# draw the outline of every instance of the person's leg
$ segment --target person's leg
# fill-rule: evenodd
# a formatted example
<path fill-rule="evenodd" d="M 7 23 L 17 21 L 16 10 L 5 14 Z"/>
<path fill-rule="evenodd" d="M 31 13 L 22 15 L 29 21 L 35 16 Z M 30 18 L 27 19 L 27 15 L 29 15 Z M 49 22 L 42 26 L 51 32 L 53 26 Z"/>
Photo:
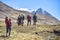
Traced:
<path fill-rule="evenodd" d="M 27 21 L 27 26 L 28 24 L 28 19 Z"/>
<path fill-rule="evenodd" d="M 19 23 L 18 21 L 18 25 L 19 27 Z"/>
<path fill-rule="evenodd" d="M 23 27 L 23 20 L 21 20 L 21 24 Z"/>
<path fill-rule="evenodd" d="M 27 25 L 29 25 L 29 20 L 27 20 Z"/>
<path fill-rule="evenodd" d="M 36 22 L 35 19 L 33 25 L 36 25 Z"/>
<path fill-rule="evenodd" d="M 24 19 L 22 22 L 22 27 L 24 23 Z"/>
<path fill-rule="evenodd" d="M 23 21 L 23 26 L 24 24 L 24 19 Z"/>
<path fill-rule="evenodd" d="M 35 26 L 37 21 L 38 20 L 35 20 Z"/>
<path fill-rule="evenodd" d="M 8 33 L 8 26 L 6 26 L 6 37 Z"/>
<path fill-rule="evenodd" d="M 21 21 L 19 21 L 18 24 L 19 27 L 21 25 Z"/>
<path fill-rule="evenodd" d="M 30 26 L 31 24 L 31 19 L 30 21 Z"/>
<path fill-rule="evenodd" d="M 11 34 L 11 25 L 9 28 L 9 37 Z"/>
<path fill-rule="evenodd" d="M 19 25 L 22 25 L 22 21 L 20 19 Z"/>

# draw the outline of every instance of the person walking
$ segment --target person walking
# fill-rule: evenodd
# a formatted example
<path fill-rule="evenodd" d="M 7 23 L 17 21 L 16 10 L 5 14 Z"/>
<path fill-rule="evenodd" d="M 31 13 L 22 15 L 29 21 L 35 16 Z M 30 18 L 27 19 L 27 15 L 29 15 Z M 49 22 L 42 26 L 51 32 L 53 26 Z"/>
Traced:
<path fill-rule="evenodd" d="M 33 25 L 36 25 L 37 19 L 36 12 L 33 16 Z"/>
<path fill-rule="evenodd" d="M 17 21 L 18 26 L 22 25 L 21 24 L 21 16 L 19 14 Z"/>
<path fill-rule="evenodd" d="M 21 24 L 23 27 L 25 17 L 23 16 L 25 15 L 21 14 Z"/>
<path fill-rule="evenodd" d="M 27 25 L 29 25 L 29 22 L 31 26 L 31 16 L 29 15 L 27 15 Z"/>
<path fill-rule="evenodd" d="M 6 29 L 6 38 L 8 35 L 8 33 L 10 37 L 11 29 L 11 18 L 10 20 L 7 16 L 5 19 Z"/>

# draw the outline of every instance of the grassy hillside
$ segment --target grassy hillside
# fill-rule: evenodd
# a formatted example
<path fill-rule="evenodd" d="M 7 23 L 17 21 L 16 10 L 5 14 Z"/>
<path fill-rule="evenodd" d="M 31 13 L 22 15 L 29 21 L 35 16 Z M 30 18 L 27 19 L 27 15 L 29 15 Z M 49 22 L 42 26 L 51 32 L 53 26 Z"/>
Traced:
<path fill-rule="evenodd" d="M 9 37 L 5 37 L 6 31 L 5 27 L 5 23 L 4 22 L 0 22 L 0 40 L 60 40 L 60 36 L 58 36 L 55 34 L 53 32 L 54 28 L 56 30 L 60 30 L 60 25 L 38 25 L 34 26 L 36 25 L 32 25 L 26 26 L 28 25 L 20 26 L 18 28 L 18 26 L 15 22 L 12 26 L 11 36 Z"/>

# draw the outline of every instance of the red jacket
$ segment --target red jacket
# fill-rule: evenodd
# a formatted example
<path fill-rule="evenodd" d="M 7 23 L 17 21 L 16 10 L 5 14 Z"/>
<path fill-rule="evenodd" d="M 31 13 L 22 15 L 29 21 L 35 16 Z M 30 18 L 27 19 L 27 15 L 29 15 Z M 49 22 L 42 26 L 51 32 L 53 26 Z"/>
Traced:
<path fill-rule="evenodd" d="M 5 19 L 5 22 L 8 27 L 9 25 L 9 19 Z"/>
<path fill-rule="evenodd" d="M 31 18 L 28 14 L 27 19 L 27 20 L 31 20 Z"/>

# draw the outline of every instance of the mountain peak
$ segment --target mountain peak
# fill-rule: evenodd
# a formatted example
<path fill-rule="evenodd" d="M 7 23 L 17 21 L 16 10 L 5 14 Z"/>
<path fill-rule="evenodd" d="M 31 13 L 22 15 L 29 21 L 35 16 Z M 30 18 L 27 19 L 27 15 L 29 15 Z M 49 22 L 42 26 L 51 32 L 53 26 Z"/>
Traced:
<path fill-rule="evenodd" d="M 47 16 L 52 16 L 50 13 L 45 10 L 44 10 L 41 8 L 40 8 L 36 10 L 36 13 L 41 14 L 43 14 Z"/>
<path fill-rule="evenodd" d="M 43 10 L 44 9 L 40 8 L 36 10 L 36 14 L 37 13 L 41 14 Z"/>

